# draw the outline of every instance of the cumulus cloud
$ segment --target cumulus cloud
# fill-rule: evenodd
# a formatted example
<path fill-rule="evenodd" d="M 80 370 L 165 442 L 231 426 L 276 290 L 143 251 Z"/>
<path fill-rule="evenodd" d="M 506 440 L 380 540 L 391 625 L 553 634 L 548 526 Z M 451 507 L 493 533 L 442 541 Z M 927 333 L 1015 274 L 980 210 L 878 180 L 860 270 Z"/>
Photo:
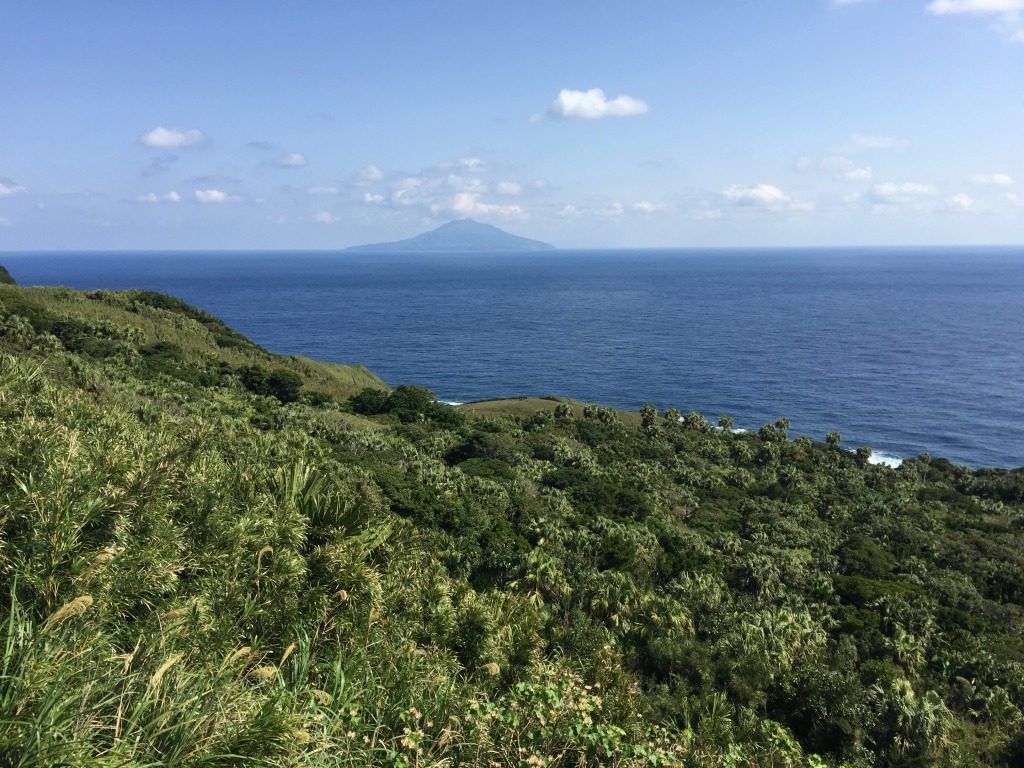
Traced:
<path fill-rule="evenodd" d="M 319 211 L 313 215 L 313 220 L 318 223 L 327 224 L 332 224 L 339 221 L 341 219 L 328 211 Z"/>
<path fill-rule="evenodd" d="M 220 190 L 214 189 L 195 190 L 195 198 L 202 203 L 222 203 L 227 202 L 231 199 L 228 194 Z"/>
<path fill-rule="evenodd" d="M 853 133 L 846 143 L 832 150 L 841 154 L 851 154 L 875 151 L 882 151 L 903 149 L 911 145 L 908 140 L 882 135 L 870 135 Z"/>
<path fill-rule="evenodd" d="M 171 128 L 157 127 L 139 137 L 138 141 L 143 146 L 154 149 L 177 149 L 198 146 L 206 140 L 205 134 L 198 129 L 182 130 Z"/>
<path fill-rule="evenodd" d="M 587 91 L 562 89 L 546 113 L 549 117 L 557 119 L 575 119 L 590 120 L 611 117 L 625 117 L 645 114 L 649 109 L 648 103 L 627 95 L 620 95 L 612 99 L 608 99 L 601 88 L 593 88 Z"/>
<path fill-rule="evenodd" d="M 975 185 L 982 186 L 1010 186 L 1014 184 L 1014 179 L 1008 175 L 1003 173 L 995 173 L 991 174 L 973 174 L 972 181 Z"/>
<path fill-rule="evenodd" d="M 789 203 L 789 198 L 779 187 L 762 183 L 750 186 L 733 185 L 723 191 L 723 195 L 730 203 L 740 206 L 762 207 L 777 208 Z"/>
<path fill-rule="evenodd" d="M 370 205 L 377 205 L 382 203 L 385 201 L 385 197 L 381 194 L 366 192 L 362 198 L 363 203 Z"/>
<path fill-rule="evenodd" d="M 149 204 L 164 203 L 180 203 L 181 197 L 177 192 L 173 190 L 163 195 L 158 195 L 154 192 L 146 193 L 135 198 L 137 202 Z"/>
<path fill-rule="evenodd" d="M 27 194 L 28 190 L 23 186 L 17 184 L 8 178 L 0 177 L 0 198 L 13 197 Z"/>

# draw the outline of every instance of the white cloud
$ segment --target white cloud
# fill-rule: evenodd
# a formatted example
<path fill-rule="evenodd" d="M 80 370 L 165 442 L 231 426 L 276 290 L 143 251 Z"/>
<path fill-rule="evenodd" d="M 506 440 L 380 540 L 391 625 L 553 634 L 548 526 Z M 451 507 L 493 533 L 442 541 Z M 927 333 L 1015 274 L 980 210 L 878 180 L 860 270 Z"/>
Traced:
<path fill-rule="evenodd" d="M 935 186 L 916 182 L 907 182 L 897 183 L 889 182 L 876 185 L 873 190 L 874 195 L 879 199 L 889 202 L 905 202 L 924 197 L 934 196 L 936 192 Z"/>
<path fill-rule="evenodd" d="M 206 136 L 202 131 L 195 129 L 186 130 L 170 129 L 158 127 L 139 137 L 138 142 L 146 147 L 156 149 L 176 149 L 196 146 L 206 141 Z"/>
<path fill-rule="evenodd" d="M 649 111 L 648 103 L 625 94 L 609 100 L 601 88 L 594 88 L 586 91 L 562 89 L 546 113 L 552 118 L 589 120 L 610 117 L 624 117 L 644 114 Z"/>
<path fill-rule="evenodd" d="M 483 181 L 477 178 L 461 176 L 457 174 L 449 174 L 446 181 L 447 185 L 451 188 L 461 191 L 467 191 L 481 194 L 486 192 L 487 188 Z"/>
<path fill-rule="evenodd" d="M 717 208 L 701 207 L 691 212 L 691 217 L 696 220 L 701 221 L 712 221 L 721 219 L 723 215 L 722 210 Z"/>
<path fill-rule="evenodd" d="M 231 199 L 225 192 L 215 189 L 207 189 L 203 190 L 196 190 L 194 194 L 197 200 L 203 203 L 222 203 L 227 202 Z"/>
<path fill-rule="evenodd" d="M 469 192 L 457 192 L 446 204 L 433 206 L 432 211 L 435 215 L 444 212 L 449 212 L 463 216 L 495 216 L 505 218 L 524 218 L 524 211 L 519 205 L 506 205 L 480 202 L 477 194 Z"/>
<path fill-rule="evenodd" d="M 500 181 L 496 187 L 496 193 L 505 196 L 517 196 L 521 194 L 524 189 L 520 183 L 512 181 Z"/>
<path fill-rule="evenodd" d="M 362 200 L 365 204 L 369 204 L 374 205 L 383 203 L 385 200 L 384 195 L 373 193 L 368 192 L 363 195 Z"/>
<path fill-rule="evenodd" d="M 312 186 L 306 189 L 306 193 L 313 196 L 335 196 L 340 192 L 336 186 L 322 185 L 317 186 Z"/>
<path fill-rule="evenodd" d="M 379 181 L 383 179 L 384 175 L 380 168 L 375 165 L 370 164 L 361 168 L 357 175 L 358 181 L 365 183 L 371 183 Z"/>
<path fill-rule="evenodd" d="M 870 135 L 854 133 L 845 144 L 832 150 L 838 153 L 847 153 L 851 154 L 875 151 L 880 151 L 904 149 L 911 144 L 908 140 L 882 135 Z"/>
<path fill-rule="evenodd" d="M 320 211 L 313 215 L 313 220 L 318 223 L 327 224 L 332 224 L 340 221 L 340 218 L 327 211 Z"/>
<path fill-rule="evenodd" d="M 965 210 L 970 209 L 975 202 L 973 198 L 963 193 L 957 193 L 948 198 L 948 202 L 951 208 Z"/>
<path fill-rule="evenodd" d="M 595 209 L 594 214 L 601 218 L 615 219 L 621 217 L 625 212 L 624 206 L 618 202 L 614 202 L 607 205 Z"/>
<path fill-rule="evenodd" d="M 1010 186 L 1014 184 L 1014 179 L 1006 174 L 998 173 L 992 174 L 973 174 L 972 181 L 975 185 L 982 186 Z"/>
<path fill-rule="evenodd" d="M 856 182 L 863 182 L 870 181 L 872 177 L 872 169 L 869 167 L 859 167 L 852 161 L 847 158 L 840 156 L 829 156 L 822 160 L 820 167 L 824 170 L 832 172 L 837 180 L 842 180 Z"/>
<path fill-rule="evenodd" d="M 11 220 L 4 217 L 0 217 L 0 227 L 10 227 L 14 225 Z"/>
<path fill-rule="evenodd" d="M 470 156 L 461 158 L 454 161 L 448 161 L 440 163 L 437 168 L 441 170 L 446 170 L 457 169 L 465 172 L 478 173 L 483 172 L 487 170 L 487 163 L 480 158 Z"/>
<path fill-rule="evenodd" d="M 1024 0 L 934 0 L 928 4 L 927 9 L 931 14 L 942 15 L 974 13 L 986 14 L 984 13 L 1008 14 L 1024 12 Z"/>
<path fill-rule="evenodd" d="M 15 183 L 9 179 L 0 178 L 0 198 L 18 196 L 27 194 L 28 190 L 24 187 Z"/>
<path fill-rule="evenodd" d="M 769 184 L 764 183 L 751 186 L 734 185 L 724 190 L 723 194 L 726 199 L 735 205 L 742 206 L 769 207 L 779 207 L 789 202 L 788 196 L 779 188 Z"/>
<path fill-rule="evenodd" d="M 300 153 L 292 153 L 285 154 L 273 161 L 272 165 L 282 168 L 299 168 L 304 167 L 308 164 L 305 156 Z"/>
<path fill-rule="evenodd" d="M 135 198 L 137 202 L 149 204 L 164 203 L 179 203 L 181 199 L 180 195 L 175 191 L 171 191 L 161 196 L 152 192 L 141 195 Z"/>
<path fill-rule="evenodd" d="M 995 27 L 1010 40 L 1016 42 L 1024 42 L 1024 0 L 933 0 L 926 6 L 929 13 L 940 16 L 969 14 L 973 15 L 995 17 Z"/>
<path fill-rule="evenodd" d="M 422 202 L 422 196 L 421 191 L 424 186 L 424 181 L 418 177 L 412 176 L 401 178 L 393 184 L 390 198 L 392 203 L 403 206 L 413 205 Z"/>
<path fill-rule="evenodd" d="M 925 212 L 932 212 L 941 207 L 937 188 L 932 185 L 918 182 L 909 181 L 907 182 L 888 182 L 876 185 L 872 188 L 870 197 L 875 202 L 871 209 L 875 213 L 885 213 L 897 211 L 902 209 Z"/>
<path fill-rule="evenodd" d="M 667 205 L 646 201 L 638 201 L 631 206 L 631 209 L 635 212 L 645 214 L 649 214 L 661 212 L 667 210 Z"/>

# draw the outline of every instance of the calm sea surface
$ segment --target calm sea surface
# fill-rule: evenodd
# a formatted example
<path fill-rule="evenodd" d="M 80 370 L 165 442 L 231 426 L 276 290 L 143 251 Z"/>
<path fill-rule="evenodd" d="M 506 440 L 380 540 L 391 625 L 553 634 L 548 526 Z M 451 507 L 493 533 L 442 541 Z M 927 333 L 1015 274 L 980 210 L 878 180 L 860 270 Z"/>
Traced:
<path fill-rule="evenodd" d="M 431 388 L 444 400 L 461 401 L 505 395 L 553 393 L 634 410 L 644 403 L 734 417 L 737 426 L 752 428 L 786 415 L 794 431 L 820 440 L 831 428 L 841 432 L 847 445 L 869 444 L 877 454 L 907 457 L 926 451 L 967 465 L 1024 466 L 1024 249 L 783 249 L 778 250 L 574 251 L 534 255 L 365 255 L 322 253 L 114 253 L 2 254 L 0 260 L 21 284 L 60 284 L 86 289 L 140 287 L 168 292 L 209 311 L 273 351 L 366 365 L 391 384 L 414 383 Z"/>

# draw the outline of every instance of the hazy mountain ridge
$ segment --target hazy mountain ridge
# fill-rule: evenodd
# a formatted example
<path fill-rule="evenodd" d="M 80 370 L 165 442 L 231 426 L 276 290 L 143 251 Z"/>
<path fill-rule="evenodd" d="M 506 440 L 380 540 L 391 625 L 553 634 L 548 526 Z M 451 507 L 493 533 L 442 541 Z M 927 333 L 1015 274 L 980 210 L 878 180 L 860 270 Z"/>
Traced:
<path fill-rule="evenodd" d="M 346 250 L 354 252 L 452 252 L 461 253 L 484 252 L 523 252 L 555 250 L 555 246 L 545 242 L 513 235 L 497 227 L 468 219 L 449 221 L 435 229 L 404 240 L 354 246 Z"/>

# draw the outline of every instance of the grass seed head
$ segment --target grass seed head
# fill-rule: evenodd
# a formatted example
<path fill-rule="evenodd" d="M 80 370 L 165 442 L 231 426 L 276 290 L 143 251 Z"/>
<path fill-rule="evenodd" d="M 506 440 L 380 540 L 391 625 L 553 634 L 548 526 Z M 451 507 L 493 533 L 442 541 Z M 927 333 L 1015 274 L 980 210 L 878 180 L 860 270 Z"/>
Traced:
<path fill-rule="evenodd" d="M 48 629 L 57 626 L 68 619 L 82 614 L 93 604 L 93 598 L 88 595 L 83 595 L 73 599 L 62 606 L 47 619 L 44 627 Z"/>

